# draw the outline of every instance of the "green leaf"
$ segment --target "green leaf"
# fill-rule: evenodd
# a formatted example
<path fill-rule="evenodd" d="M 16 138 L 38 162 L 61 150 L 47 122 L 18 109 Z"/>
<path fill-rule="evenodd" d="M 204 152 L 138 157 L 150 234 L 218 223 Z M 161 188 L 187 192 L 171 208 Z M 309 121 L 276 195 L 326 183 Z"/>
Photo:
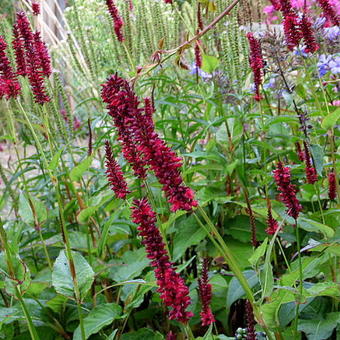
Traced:
<path fill-rule="evenodd" d="M 74 284 L 72 279 L 71 272 L 69 266 L 69 262 L 67 258 L 64 250 L 62 250 L 56 260 L 53 268 L 52 277 L 52 284 L 57 292 L 70 298 L 74 298 Z M 83 256 L 79 252 L 72 252 L 76 274 L 76 275 L 80 292 L 81 299 L 83 299 L 88 291 L 91 287 L 94 280 L 94 273 L 91 267 Z"/>
<path fill-rule="evenodd" d="M 200 227 L 194 217 L 195 216 L 190 216 L 180 220 L 179 223 L 177 219 L 177 231 L 174 239 L 173 260 L 176 261 L 185 253 L 186 249 L 193 245 L 196 245 L 204 239 L 206 235 L 206 233 L 204 229 Z"/>
<path fill-rule="evenodd" d="M 50 162 L 48 166 L 48 169 L 52 171 L 56 169 L 58 164 L 59 158 L 60 160 L 61 155 L 64 150 L 64 148 L 62 148 L 56 152 L 52 158 L 52 160 Z"/>
<path fill-rule="evenodd" d="M 249 258 L 249 261 L 254 267 L 258 261 L 265 253 L 267 248 L 268 238 L 266 238 L 258 248 L 257 247 L 253 255 Z"/>
<path fill-rule="evenodd" d="M 325 238 L 330 238 L 334 236 L 334 230 L 330 227 L 319 222 L 313 221 L 315 220 L 308 219 L 304 217 L 300 217 L 298 221 L 299 227 L 300 227 L 305 230 L 311 232 L 316 232 L 321 233 L 323 234 Z"/>
<path fill-rule="evenodd" d="M 260 273 L 260 279 L 262 290 L 262 298 L 266 297 L 271 296 L 273 290 L 274 282 L 273 272 L 271 263 L 268 261 L 266 261 Z"/>
<path fill-rule="evenodd" d="M 87 340 L 92 334 L 98 333 L 101 329 L 110 324 L 115 320 L 120 318 L 122 311 L 121 307 L 114 303 L 108 303 L 106 304 L 102 304 L 92 309 L 88 315 L 84 320 L 85 336 Z M 73 335 L 73 340 L 82 340 L 80 326 L 78 326 Z"/>
<path fill-rule="evenodd" d="M 211 73 L 215 71 L 219 64 L 219 59 L 214 56 L 210 56 L 203 54 L 202 59 L 202 69 L 204 72 Z"/>
<path fill-rule="evenodd" d="M 334 329 L 340 322 L 340 313 L 336 312 L 326 314 L 326 319 L 317 320 L 313 319 L 309 320 L 300 320 L 298 326 L 298 330 L 304 332 L 307 336 L 309 340 L 322 340 L 329 339 L 332 334 Z"/>
<path fill-rule="evenodd" d="M 80 163 L 70 171 L 70 179 L 73 181 L 79 181 L 84 173 L 84 172 L 88 170 L 91 165 L 93 160 L 93 156 L 91 156 L 86 158 Z"/>
<path fill-rule="evenodd" d="M 322 128 L 323 128 L 327 130 L 333 128 L 336 124 L 340 117 L 340 108 L 337 108 L 336 110 L 326 116 L 323 120 L 321 124 Z"/>
<path fill-rule="evenodd" d="M 121 336 L 121 340 L 139 340 L 143 339 L 152 340 L 164 340 L 164 337 L 158 332 L 156 332 L 148 328 L 142 328 L 138 330 L 138 331 L 126 333 Z"/>
<path fill-rule="evenodd" d="M 318 174 L 321 176 L 322 174 L 324 159 L 324 155 L 323 148 L 319 145 L 311 145 L 311 153 L 313 157 L 316 169 Z"/>
<path fill-rule="evenodd" d="M 26 195 L 22 194 L 19 198 L 19 214 L 23 221 L 28 224 L 33 225 L 35 221 L 31 206 L 29 201 Z M 43 223 L 47 218 L 47 211 L 45 206 L 44 203 L 37 199 L 33 197 L 30 197 L 31 203 L 35 212 L 37 219 L 38 223 Z"/>
<path fill-rule="evenodd" d="M 99 207 L 97 206 L 91 206 L 93 207 L 88 207 L 82 210 L 79 214 L 77 220 L 78 218 L 79 223 L 83 223 L 82 224 L 86 223 L 91 216 L 97 211 Z"/>
<path fill-rule="evenodd" d="M 226 307 L 229 308 L 232 304 L 233 303 L 244 296 L 245 294 L 244 290 L 239 281 L 236 277 L 233 277 L 229 284 L 228 292 L 227 297 L 227 302 Z M 256 272 L 252 270 L 248 270 L 243 272 L 243 274 L 245 277 L 250 287 L 252 288 L 259 282 L 258 277 Z"/>

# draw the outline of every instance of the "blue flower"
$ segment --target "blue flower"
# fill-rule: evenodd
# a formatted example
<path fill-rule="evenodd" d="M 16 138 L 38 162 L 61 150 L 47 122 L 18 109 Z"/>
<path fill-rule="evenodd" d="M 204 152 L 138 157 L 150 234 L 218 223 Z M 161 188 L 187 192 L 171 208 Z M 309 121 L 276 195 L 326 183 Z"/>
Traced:
<path fill-rule="evenodd" d="M 202 70 L 201 68 L 197 67 L 195 63 L 194 63 L 191 65 L 190 74 L 194 75 L 198 74 L 198 76 L 205 80 L 208 79 L 212 78 L 212 74 L 207 73 Z"/>
<path fill-rule="evenodd" d="M 324 29 L 324 32 L 325 36 L 328 40 L 333 41 L 337 40 L 340 36 L 340 27 L 338 26 L 332 26 L 334 27 L 329 27 Z"/>
<path fill-rule="evenodd" d="M 333 58 L 329 63 L 330 72 L 333 74 L 339 74 L 340 72 L 340 56 L 337 56 Z"/>
<path fill-rule="evenodd" d="M 317 64 L 319 72 L 320 77 L 323 77 L 327 72 L 331 72 L 332 74 L 336 74 L 340 73 L 340 55 L 328 55 L 322 54 L 324 55 L 320 55 L 319 60 Z"/>

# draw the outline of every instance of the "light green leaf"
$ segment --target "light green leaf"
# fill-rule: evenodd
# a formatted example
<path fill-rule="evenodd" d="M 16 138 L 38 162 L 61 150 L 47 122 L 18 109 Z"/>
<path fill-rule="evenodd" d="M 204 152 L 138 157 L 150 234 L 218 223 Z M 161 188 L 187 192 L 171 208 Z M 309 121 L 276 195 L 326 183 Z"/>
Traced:
<path fill-rule="evenodd" d="M 19 214 L 24 222 L 31 225 L 34 224 L 34 216 L 32 210 L 32 208 L 26 195 L 22 194 L 21 194 L 19 198 Z M 47 218 L 47 211 L 45 206 L 44 203 L 37 199 L 33 197 L 30 197 L 31 203 L 35 212 L 37 219 L 38 223 L 43 223 Z"/>
<path fill-rule="evenodd" d="M 56 152 L 52 158 L 52 160 L 50 162 L 48 166 L 48 169 L 52 171 L 56 169 L 58 164 L 59 158 L 60 160 L 61 155 L 64 150 L 64 148 L 62 148 Z"/>
<path fill-rule="evenodd" d="M 156 332 L 148 328 L 142 328 L 138 330 L 138 331 L 126 333 L 121 336 L 121 340 L 139 340 L 143 339 L 152 340 L 164 340 L 164 337 L 158 332 Z"/>
<path fill-rule="evenodd" d="M 317 172 L 321 177 L 322 174 L 324 159 L 324 153 L 323 148 L 319 145 L 315 145 L 315 144 L 310 146 L 311 150 L 311 154 L 312 154 Z"/>
<path fill-rule="evenodd" d="M 69 266 L 69 262 L 67 258 L 64 250 L 62 250 L 56 260 L 53 268 L 52 279 L 52 284 L 57 292 L 70 298 L 74 298 L 74 284 L 72 279 L 71 272 Z M 86 260 L 80 253 L 76 252 L 72 252 L 75 267 L 76 271 L 76 275 L 80 292 L 81 298 L 82 300 L 88 291 L 91 287 L 94 280 L 94 273 L 91 267 Z"/>
<path fill-rule="evenodd" d="M 219 59 L 214 56 L 209 56 L 204 54 L 202 58 L 202 69 L 204 72 L 211 73 L 215 71 L 219 64 Z"/>
<path fill-rule="evenodd" d="M 268 238 L 266 238 L 258 248 L 257 247 L 253 255 L 249 258 L 249 261 L 254 267 L 258 261 L 265 253 L 267 248 Z"/>
<path fill-rule="evenodd" d="M 260 273 L 260 279 L 262 290 L 262 298 L 266 297 L 271 296 L 273 290 L 274 280 L 272 266 L 270 262 L 266 261 Z"/>
<path fill-rule="evenodd" d="M 106 304 L 102 304 L 98 306 L 91 310 L 84 320 L 85 336 L 87 340 L 92 334 L 98 333 L 101 329 L 110 324 L 115 320 L 120 318 L 122 311 L 121 307 L 114 303 L 108 303 Z M 80 327 L 78 326 L 73 335 L 73 340 L 82 340 Z"/>
<path fill-rule="evenodd" d="M 333 128 L 336 124 L 340 117 L 340 108 L 337 108 L 336 110 L 326 116 L 323 120 L 321 124 L 322 127 L 327 130 Z"/>
<path fill-rule="evenodd" d="M 318 232 L 323 234 L 325 238 L 330 238 L 334 236 L 334 230 L 330 227 L 321 223 L 304 217 L 300 217 L 298 221 L 299 227 L 300 227 L 305 230 L 311 232 Z"/>
<path fill-rule="evenodd" d="M 86 223 L 91 216 L 97 211 L 99 207 L 97 206 L 91 206 L 93 207 L 88 207 L 84 209 L 79 213 L 78 218 L 79 223 Z"/>
<path fill-rule="evenodd" d="M 84 160 L 71 170 L 70 175 L 71 180 L 74 181 L 79 181 L 84 173 L 84 172 L 88 170 L 88 169 L 91 165 L 93 160 L 93 156 L 90 156 L 84 159 Z"/>

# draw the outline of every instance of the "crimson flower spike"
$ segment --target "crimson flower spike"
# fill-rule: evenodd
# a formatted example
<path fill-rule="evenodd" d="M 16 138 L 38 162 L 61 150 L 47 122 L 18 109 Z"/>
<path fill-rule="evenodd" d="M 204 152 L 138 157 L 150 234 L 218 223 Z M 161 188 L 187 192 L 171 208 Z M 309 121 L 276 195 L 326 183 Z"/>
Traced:
<path fill-rule="evenodd" d="M 302 163 L 305 159 L 305 154 L 303 150 L 301 148 L 300 142 L 296 142 L 295 144 L 296 148 L 296 151 L 299 159 Z"/>
<path fill-rule="evenodd" d="M 143 199 L 134 201 L 134 205 L 132 208 L 132 219 L 138 226 L 139 235 L 143 238 L 142 242 L 146 250 L 147 256 L 151 261 L 151 265 L 154 269 L 155 276 L 157 281 L 158 289 L 161 298 L 166 306 L 171 308 L 169 315 L 170 320 L 176 320 L 185 324 L 194 314 L 186 310 L 191 302 L 189 295 L 189 290 L 184 281 L 175 270 L 176 269 L 170 261 L 166 248 L 159 230 L 156 226 L 156 216 L 146 198 Z"/>
<path fill-rule="evenodd" d="M 312 184 L 313 184 L 318 181 L 318 176 L 315 168 L 312 164 L 312 160 L 310 155 L 309 148 L 306 142 L 304 141 L 305 160 L 306 164 L 305 171 L 306 173 L 307 183 Z"/>
<path fill-rule="evenodd" d="M 6 42 L 4 37 L 0 35 L 0 99 L 5 96 L 6 99 L 15 98 L 20 94 L 21 88 L 20 84 L 17 79 L 17 77 L 11 66 L 10 61 L 6 53 L 7 48 L 8 46 Z"/>
<path fill-rule="evenodd" d="M 328 174 L 328 180 L 329 186 L 328 195 L 330 200 L 335 200 L 337 195 L 336 188 L 336 176 L 334 171 L 333 171 Z"/>
<path fill-rule="evenodd" d="M 105 141 L 106 167 L 106 171 L 107 177 L 112 189 L 117 197 L 118 198 L 125 199 L 128 193 L 130 193 L 127 188 L 128 187 L 123 175 L 121 168 L 115 160 L 113 156 L 112 148 L 111 147 L 109 141 Z"/>
<path fill-rule="evenodd" d="M 251 303 L 248 301 L 250 300 L 246 300 L 246 309 L 247 327 L 247 340 L 256 340 L 256 336 L 255 325 L 256 323 L 254 318 L 253 309 Z"/>
<path fill-rule="evenodd" d="M 114 30 L 117 38 L 120 42 L 124 41 L 124 37 L 122 32 L 122 28 L 124 24 L 123 20 L 120 15 L 118 9 L 113 0 L 106 0 L 106 2 L 108 9 L 110 15 L 113 21 L 114 26 Z"/>
<path fill-rule="evenodd" d="M 113 118 L 115 126 L 118 130 L 118 138 L 122 143 L 124 156 L 132 166 L 136 175 L 140 178 L 145 179 L 146 175 L 146 165 L 152 170 L 161 184 L 166 197 L 171 205 L 171 210 L 174 211 L 181 209 L 189 211 L 198 204 L 194 198 L 194 194 L 192 190 L 184 185 L 179 169 L 182 165 L 181 160 L 166 144 L 155 131 L 154 124 L 150 116 L 150 108 L 148 103 L 146 108 L 140 108 L 140 102 L 126 80 L 114 75 L 109 78 L 107 82 L 103 85 L 102 94 L 103 101 L 108 104 L 107 106 L 109 113 Z"/>
<path fill-rule="evenodd" d="M 163 1 L 167 4 L 172 4 L 173 2 L 173 0 L 165 0 Z"/>
<path fill-rule="evenodd" d="M 17 68 L 17 74 L 23 76 L 24 78 L 27 74 L 27 67 L 25 57 L 24 45 L 22 44 L 24 43 L 23 39 L 20 34 L 19 29 L 17 24 L 14 24 L 13 29 L 13 36 L 14 38 L 12 44 L 15 55 L 15 57 Z"/>
<path fill-rule="evenodd" d="M 39 31 L 37 31 L 33 34 L 34 38 L 34 46 L 35 50 L 38 55 L 38 59 L 40 62 L 41 68 L 44 75 L 44 76 L 49 77 L 52 73 L 51 59 L 47 48 L 46 44 L 42 41 L 41 36 Z"/>
<path fill-rule="evenodd" d="M 273 218 L 272 214 L 271 207 L 268 207 L 267 220 L 267 227 L 265 231 L 268 235 L 273 235 L 279 229 L 279 225 L 277 220 Z"/>
<path fill-rule="evenodd" d="M 25 59 L 27 63 L 27 73 L 28 77 L 34 97 L 35 102 L 42 105 L 45 103 L 50 101 L 50 99 L 46 92 L 42 70 L 41 69 L 42 65 L 42 61 L 39 55 L 36 50 L 34 38 L 28 18 L 24 12 L 17 12 L 17 23 L 19 30 L 20 34 L 24 40 L 25 54 Z"/>
<path fill-rule="evenodd" d="M 315 36 L 313 31 L 312 29 L 312 25 L 309 19 L 304 12 L 300 24 L 300 29 L 302 33 L 303 38 L 306 45 L 306 47 L 304 51 L 307 53 L 312 53 L 316 52 L 319 48 L 319 46 L 316 42 Z"/>
<path fill-rule="evenodd" d="M 277 169 L 273 171 L 275 181 L 280 192 L 280 198 L 285 205 L 287 209 L 287 214 L 297 220 L 299 214 L 301 210 L 302 212 L 302 207 L 296 196 L 297 189 L 296 189 L 295 185 L 291 184 L 291 179 L 290 168 L 283 166 L 282 162 L 278 162 Z"/>
<path fill-rule="evenodd" d="M 329 0 L 317 0 L 317 1 L 322 9 L 323 10 L 323 14 L 333 25 L 338 26 L 340 25 L 340 19 L 335 10 L 331 4 Z"/>
<path fill-rule="evenodd" d="M 201 68 L 202 66 L 202 58 L 200 45 L 200 41 L 198 40 L 196 40 L 195 45 L 195 64 L 197 68 Z"/>
<path fill-rule="evenodd" d="M 210 306 L 212 297 L 212 288 L 211 284 L 208 283 L 208 277 L 209 261 L 208 257 L 203 260 L 203 264 L 201 278 L 198 279 L 198 282 L 199 294 L 202 305 L 202 309 L 200 313 L 202 326 L 208 326 L 214 322 L 215 322 L 215 319 Z"/>
<path fill-rule="evenodd" d="M 32 0 L 32 9 L 33 15 L 38 16 L 40 13 L 40 4 L 37 2 L 33 2 Z"/>
<path fill-rule="evenodd" d="M 247 35 L 248 40 L 250 48 L 250 56 L 249 60 L 250 62 L 250 66 L 252 69 L 254 77 L 255 93 L 255 97 L 253 98 L 257 101 L 259 101 L 263 98 L 260 94 L 260 86 L 262 83 L 262 76 L 264 65 L 261 46 L 260 41 L 255 38 L 253 34 L 254 33 L 248 32 Z"/>

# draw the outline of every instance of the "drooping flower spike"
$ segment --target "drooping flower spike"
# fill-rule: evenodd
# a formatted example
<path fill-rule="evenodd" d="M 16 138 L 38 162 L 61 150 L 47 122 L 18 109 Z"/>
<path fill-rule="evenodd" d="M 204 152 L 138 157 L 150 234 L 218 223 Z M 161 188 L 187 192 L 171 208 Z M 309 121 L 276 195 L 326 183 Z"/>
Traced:
<path fill-rule="evenodd" d="M 6 42 L 4 37 L 0 35 L 0 99 L 5 96 L 6 99 L 15 98 L 20 94 L 21 87 L 18 81 L 15 73 L 13 70 L 6 52 L 8 46 Z"/>
<path fill-rule="evenodd" d="M 263 98 L 260 94 L 260 87 L 262 83 L 262 77 L 264 65 L 261 46 L 260 41 L 254 37 L 253 33 L 249 32 L 247 35 L 248 40 L 250 48 L 250 66 L 252 69 L 254 78 L 255 94 L 254 100 L 259 101 Z"/>
<path fill-rule="evenodd" d="M 113 21 L 114 26 L 114 30 L 118 41 L 123 42 L 124 40 L 124 36 L 122 30 L 124 23 L 122 18 L 120 15 L 117 7 L 113 0 L 106 0 L 106 5 L 107 3 L 108 10 Z"/>
<path fill-rule="evenodd" d="M 111 188 L 114 192 L 117 198 L 125 199 L 128 193 L 130 193 L 126 182 L 123 175 L 121 168 L 115 160 L 113 154 L 111 146 L 108 140 L 105 142 L 106 166 L 106 172 L 109 183 L 110 181 Z"/>
<path fill-rule="evenodd" d="M 171 210 L 175 211 L 179 209 L 190 211 L 197 203 L 194 198 L 194 194 L 192 190 L 184 185 L 179 169 L 182 165 L 181 160 L 165 143 L 155 131 L 154 124 L 150 116 L 150 109 L 148 104 L 145 108 L 140 107 L 140 102 L 126 80 L 114 75 L 109 78 L 107 82 L 103 85 L 102 94 L 103 101 L 108 104 L 109 114 L 113 117 L 115 125 L 118 131 L 118 138 L 122 143 L 124 156 L 132 166 L 137 176 L 143 179 L 146 177 L 146 165 L 152 170 L 161 184 L 166 197 L 171 205 Z"/>
<path fill-rule="evenodd" d="M 215 319 L 210 306 L 212 297 L 212 285 L 208 283 L 209 278 L 208 280 L 209 259 L 205 258 L 203 262 L 202 271 L 201 277 L 198 280 L 198 282 L 199 294 L 202 305 L 202 309 L 200 313 L 202 326 L 208 326 L 214 322 L 215 322 Z"/>
<path fill-rule="evenodd" d="M 280 198 L 285 205 L 287 209 L 287 214 L 292 217 L 296 220 L 298 217 L 301 210 L 302 212 L 302 207 L 296 196 L 296 187 L 291 183 L 291 179 L 290 168 L 283 166 L 282 162 L 278 162 L 277 169 L 273 171 L 275 181 L 280 192 Z"/>
<path fill-rule="evenodd" d="M 166 306 L 171 308 L 169 315 L 170 320 L 176 320 L 186 324 L 193 315 L 193 313 L 186 311 L 191 302 L 189 295 L 189 290 L 184 281 L 176 271 L 168 256 L 162 237 L 159 230 L 156 226 L 156 216 L 146 198 L 143 199 L 134 201 L 134 205 L 132 208 L 132 214 L 133 222 L 137 224 L 138 226 L 139 235 L 143 238 L 142 242 L 146 249 L 147 256 L 151 261 L 151 265 L 154 269 L 155 276 L 157 280 L 158 290 L 161 298 Z"/>

